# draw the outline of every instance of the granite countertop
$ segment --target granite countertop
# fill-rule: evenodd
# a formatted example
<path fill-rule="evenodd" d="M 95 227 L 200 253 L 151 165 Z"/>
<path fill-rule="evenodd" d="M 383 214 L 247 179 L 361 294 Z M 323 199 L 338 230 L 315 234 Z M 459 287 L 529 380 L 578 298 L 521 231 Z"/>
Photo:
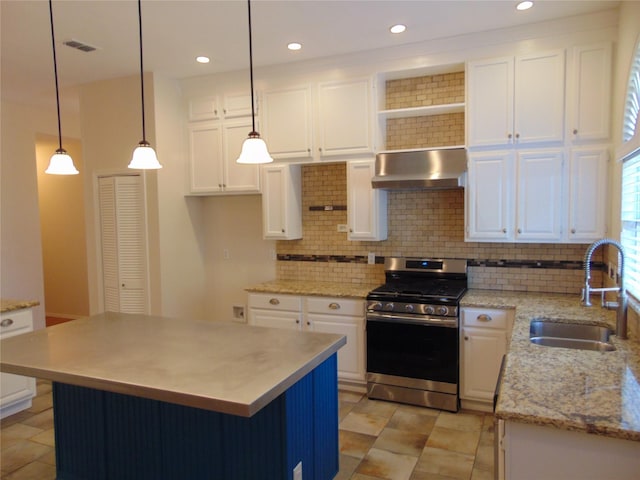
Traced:
<path fill-rule="evenodd" d="M 249 293 L 268 293 L 334 297 L 365 298 L 369 292 L 381 284 L 369 284 L 309 281 L 274 280 L 249 287 L 245 289 Z"/>
<path fill-rule="evenodd" d="M 480 290 L 469 290 L 461 302 L 462 306 L 494 308 L 515 308 L 515 321 L 495 414 L 501 419 L 598 434 L 627 440 L 640 441 L 640 344 L 637 339 L 621 340 L 614 335 L 610 338 L 617 351 L 599 352 L 540 346 L 529 341 L 529 323 L 534 318 L 545 318 L 574 323 L 606 325 L 615 330 L 615 311 L 602 309 L 599 305 L 590 308 L 581 306 L 579 296 L 568 295 Z"/>
<path fill-rule="evenodd" d="M 64 383 L 120 393 L 247 417 L 252 416 L 347 343 L 343 335 L 283 330 L 232 323 L 193 321 L 152 316 L 112 313 L 98 315 L 1 340 L 0 371 L 30 376 Z"/>
<path fill-rule="evenodd" d="M 25 300 L 1 299 L 0 302 L 0 313 L 3 313 L 22 309 L 29 308 L 39 305 L 40 303 L 39 301 L 31 300 L 33 301 Z"/>

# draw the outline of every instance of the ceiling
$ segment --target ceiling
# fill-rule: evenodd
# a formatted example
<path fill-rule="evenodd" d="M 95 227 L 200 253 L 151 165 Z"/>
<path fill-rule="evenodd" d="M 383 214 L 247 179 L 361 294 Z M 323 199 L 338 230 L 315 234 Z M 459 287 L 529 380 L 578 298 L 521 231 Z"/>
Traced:
<path fill-rule="evenodd" d="M 588 13 L 616 7 L 617 1 L 580 1 L 538 0 L 532 9 L 525 12 L 516 12 L 514 0 L 487 1 L 483 0 L 413 0 L 253 0 L 251 4 L 254 67 L 273 65 L 374 49 Z M 142 0 L 144 71 L 154 71 L 173 78 L 183 78 L 248 68 L 248 40 L 247 3 L 243 0 Z M 84 83 L 136 74 L 139 70 L 137 2 L 132 0 L 53 0 L 53 7 L 59 80 L 62 91 Z M 23 102 L 55 101 L 49 8 L 47 0 L 0 0 L 1 81 L 2 97 Z M 97 47 L 96 51 L 87 53 L 64 46 L 62 42 L 72 39 Z M 394 22 L 407 24 L 407 32 L 397 35 L 389 34 L 388 29 Z M 302 51 L 290 52 L 285 46 L 292 41 L 303 43 Z M 194 61 L 196 55 L 207 55 L 213 60 L 205 66 Z"/>

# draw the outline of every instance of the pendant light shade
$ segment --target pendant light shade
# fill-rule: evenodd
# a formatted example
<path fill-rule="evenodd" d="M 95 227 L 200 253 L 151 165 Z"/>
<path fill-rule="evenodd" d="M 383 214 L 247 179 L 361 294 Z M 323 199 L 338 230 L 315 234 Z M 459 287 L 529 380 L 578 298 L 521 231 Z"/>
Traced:
<path fill-rule="evenodd" d="M 50 20 L 52 43 L 54 70 L 56 97 L 57 112 L 58 132 L 59 147 L 51 158 L 49 165 L 45 171 L 46 174 L 67 175 L 72 175 L 80 173 L 74 165 L 72 159 L 62 147 L 61 124 L 58 78 L 57 71 L 57 64 L 55 44 L 55 38 L 53 16 L 52 0 L 49 0 L 49 4 Z"/>
<path fill-rule="evenodd" d="M 52 155 L 49 165 L 45 171 L 46 174 L 63 175 L 74 175 L 79 173 L 79 172 L 74 165 L 71 157 L 64 149 L 60 148 Z"/>
<path fill-rule="evenodd" d="M 253 72 L 252 49 L 251 5 L 250 0 L 248 2 L 249 47 L 250 67 L 251 106 L 252 116 L 252 130 L 243 144 L 240 156 L 236 162 L 240 164 L 260 164 L 273 162 L 273 158 L 269 154 L 266 144 L 261 138 L 255 127 L 254 94 Z"/>
<path fill-rule="evenodd" d="M 159 162 L 156 154 L 154 150 L 146 139 L 145 116 L 144 90 L 143 67 L 142 25 L 141 8 L 141 0 L 138 0 L 139 39 L 141 96 L 142 114 L 142 128 L 143 138 L 134 150 L 132 158 L 127 168 L 136 169 L 159 169 L 163 167 Z"/>

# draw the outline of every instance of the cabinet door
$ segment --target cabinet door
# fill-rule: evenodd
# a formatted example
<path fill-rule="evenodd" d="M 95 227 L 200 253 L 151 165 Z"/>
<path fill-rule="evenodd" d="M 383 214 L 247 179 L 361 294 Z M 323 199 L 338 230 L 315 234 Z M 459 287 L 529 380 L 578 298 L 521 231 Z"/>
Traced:
<path fill-rule="evenodd" d="M 298 312 L 270 310 L 250 309 L 249 325 L 276 328 L 281 328 L 293 330 L 301 330 L 302 328 L 300 317 L 302 315 Z"/>
<path fill-rule="evenodd" d="M 514 175 L 513 166 L 513 153 L 508 151 L 494 152 L 470 153 L 468 161 L 468 184 L 466 190 L 467 199 L 466 204 L 467 240 L 478 240 L 505 241 L 513 237 L 513 229 L 511 225 L 513 196 L 512 189 Z"/>
<path fill-rule="evenodd" d="M 482 61 L 469 62 L 467 68 L 467 108 L 466 112 L 467 130 L 467 142 L 469 146 L 475 146 L 506 145 L 512 143 L 513 131 L 513 121 L 514 63 L 513 56 Z"/>
<path fill-rule="evenodd" d="M 224 103 L 223 112 L 225 118 L 231 118 L 247 116 L 251 117 L 251 94 L 244 92 L 243 93 L 229 94 L 225 94 L 223 99 Z"/>
<path fill-rule="evenodd" d="M 572 74 L 570 86 L 568 91 L 570 99 L 568 110 L 569 118 L 567 125 L 569 138 L 574 141 L 593 140 L 603 140 L 609 138 L 610 122 L 611 74 L 611 43 L 576 47 L 573 50 Z"/>
<path fill-rule="evenodd" d="M 606 230 L 605 210 L 607 203 L 607 174 L 608 148 L 597 147 L 589 147 L 575 148 L 571 150 L 569 165 L 569 218 L 568 223 L 569 231 L 568 236 L 570 241 L 583 242 L 590 242 L 605 236 Z"/>
<path fill-rule="evenodd" d="M 502 358 L 506 351 L 506 331 L 464 327 L 461 331 L 462 338 L 461 345 L 461 398 L 466 399 L 492 401 Z"/>
<path fill-rule="evenodd" d="M 309 158 L 312 154 L 311 86 L 304 86 L 283 90 L 264 92 L 262 114 L 263 134 L 271 155 L 274 159 L 297 158 Z"/>
<path fill-rule="evenodd" d="M 216 96 L 209 96 L 205 97 L 202 97 L 190 99 L 188 105 L 188 117 L 189 121 L 213 120 L 219 118 L 218 102 Z"/>
<path fill-rule="evenodd" d="M 302 237 L 302 214 L 300 165 L 293 165 L 273 164 L 262 167 L 263 186 L 262 191 L 263 226 L 263 235 L 265 239 L 297 239 Z"/>
<path fill-rule="evenodd" d="M 224 165 L 224 178 L 223 187 L 225 192 L 248 193 L 256 193 L 260 191 L 260 170 L 259 165 L 239 164 L 236 161 L 240 154 L 243 143 L 252 129 L 252 120 L 252 118 L 223 123 L 223 136 L 224 154 L 222 158 Z"/>
<path fill-rule="evenodd" d="M 31 406 L 30 399 L 35 395 L 36 389 L 34 378 L 5 373 L 0 373 L 0 418 L 10 415 L 30 406 Z M 13 336 L 32 331 L 33 327 L 32 313 L 30 309 L 23 309 L 15 311 L 3 313 L 1 317 L 0 336 L 1 339 L 9 338 Z"/>
<path fill-rule="evenodd" d="M 562 150 L 537 149 L 539 150 L 524 151 L 518 152 L 517 171 L 517 198 L 516 239 L 523 241 L 549 241 L 560 240 L 562 235 L 562 181 L 563 155 Z"/>
<path fill-rule="evenodd" d="M 310 313 L 307 317 L 307 322 L 305 327 L 314 332 L 338 334 L 346 336 L 347 342 L 338 352 L 338 374 L 341 379 L 346 379 L 364 381 L 365 377 L 364 334 L 364 318 L 333 315 L 325 315 L 314 313 Z"/>
<path fill-rule="evenodd" d="M 387 239 L 387 194 L 385 190 L 372 188 L 371 180 L 375 173 L 375 159 L 352 161 L 347 163 L 347 189 L 348 203 L 347 210 L 349 230 L 348 240 L 371 240 L 378 241 Z"/>
<path fill-rule="evenodd" d="M 515 142 L 521 144 L 541 142 L 560 142 L 564 139 L 565 71 L 565 57 L 563 49 L 544 53 L 533 54 L 517 57 L 515 68 Z"/>
<path fill-rule="evenodd" d="M 189 125 L 190 152 L 190 189 L 191 193 L 204 193 L 219 192 L 223 191 L 223 183 L 224 183 L 221 159 L 223 155 L 222 140 L 222 128 L 219 122 L 195 124 Z"/>
<path fill-rule="evenodd" d="M 319 85 L 318 103 L 319 117 L 319 132 L 320 152 L 321 156 L 329 156 L 368 153 L 373 152 L 372 124 L 373 120 L 372 89 L 370 78 L 341 82 L 324 83 Z"/>

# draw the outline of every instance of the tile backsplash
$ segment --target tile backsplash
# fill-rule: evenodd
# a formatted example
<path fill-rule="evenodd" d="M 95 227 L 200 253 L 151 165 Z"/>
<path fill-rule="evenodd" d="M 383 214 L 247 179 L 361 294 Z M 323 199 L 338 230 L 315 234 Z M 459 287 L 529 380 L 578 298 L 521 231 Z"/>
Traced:
<path fill-rule="evenodd" d="M 347 210 L 311 210 L 315 206 L 346 206 L 346 164 L 303 165 L 302 170 L 303 210 L 303 239 L 277 242 L 277 277 L 283 280 L 349 282 L 356 283 L 379 284 L 384 281 L 383 258 L 389 256 L 409 256 L 463 258 L 469 261 L 469 286 L 473 288 L 579 294 L 583 281 L 582 261 L 587 245 L 571 244 L 529 244 L 464 242 L 464 189 L 431 191 L 427 190 L 392 190 L 388 192 L 388 238 L 384 241 L 348 241 L 346 233 L 336 231 L 338 225 L 347 223 Z M 601 272 L 594 270 L 592 274 L 592 285 L 599 285 L 602 280 Z M 377 264 L 367 265 L 368 252 L 375 252 Z M 602 262 L 601 254 L 596 254 L 593 261 Z"/>

